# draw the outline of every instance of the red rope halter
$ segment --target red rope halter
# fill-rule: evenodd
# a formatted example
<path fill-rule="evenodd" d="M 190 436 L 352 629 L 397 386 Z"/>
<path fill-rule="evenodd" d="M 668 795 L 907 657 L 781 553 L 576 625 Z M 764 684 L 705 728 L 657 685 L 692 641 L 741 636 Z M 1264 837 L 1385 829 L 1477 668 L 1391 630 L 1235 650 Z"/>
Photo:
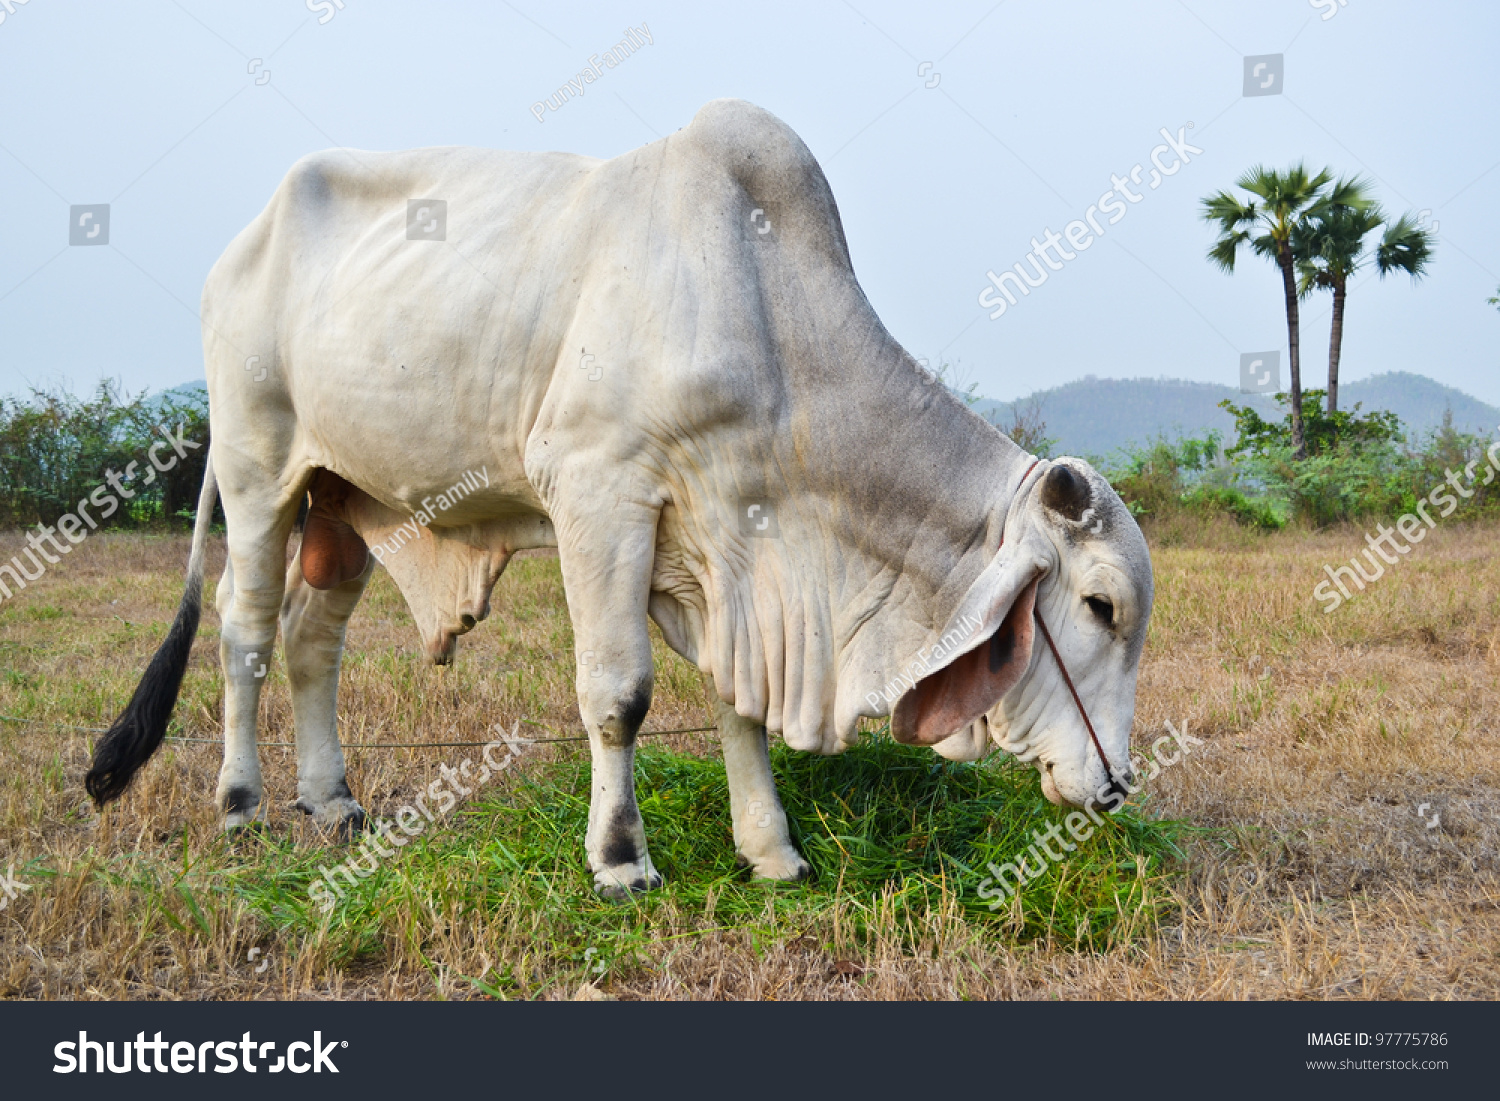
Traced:
<path fill-rule="evenodd" d="M 1042 616 L 1038 601 L 1034 608 L 1034 617 L 1041 630 L 1042 635 L 1059 669 L 1091 738 L 1093 744 L 1111 780 L 1117 783 L 1115 771 L 1090 719 L 1086 709 L 1052 636 Z M 1041 460 L 1037 457 L 1024 473 L 1018 488 L 1022 486 Z"/>

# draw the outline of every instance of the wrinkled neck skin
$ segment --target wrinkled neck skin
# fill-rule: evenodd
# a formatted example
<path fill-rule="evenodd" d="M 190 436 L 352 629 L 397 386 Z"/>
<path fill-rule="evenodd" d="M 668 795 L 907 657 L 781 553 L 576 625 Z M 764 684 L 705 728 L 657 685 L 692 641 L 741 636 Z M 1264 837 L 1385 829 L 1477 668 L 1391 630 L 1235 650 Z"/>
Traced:
<path fill-rule="evenodd" d="M 614 168 L 691 182 L 662 190 L 659 203 L 671 217 L 694 217 L 710 247 L 684 247 L 678 236 L 656 240 L 635 222 L 612 231 L 641 236 L 631 247 L 652 258 L 638 303 L 617 315 L 661 319 L 644 328 L 673 335 L 659 344 L 662 357 L 692 349 L 667 392 L 657 391 L 630 414 L 645 426 L 643 448 L 630 456 L 662 500 L 649 609 L 669 644 L 713 676 L 716 692 L 740 714 L 781 732 L 791 747 L 831 754 L 856 741 L 859 717 L 887 714 L 888 703 L 870 704 L 938 636 L 961 599 L 998 550 L 1013 489 L 1031 458 L 924 372 L 888 333 L 857 283 L 831 190 L 809 151 L 781 123 L 719 112 L 716 126 L 690 126 Z M 761 502 L 760 520 L 774 511 L 775 528 L 746 530 L 746 509 Z M 769 207 L 775 229 L 750 224 L 751 207 Z"/>
<path fill-rule="evenodd" d="M 835 714 L 840 740 L 852 739 L 859 717 L 887 716 L 898 697 L 937 664 L 931 653 L 953 621 L 958 605 L 983 570 L 992 563 L 1025 513 L 1017 507 L 1025 493 L 1022 482 L 1035 459 L 973 414 L 939 385 L 923 386 L 932 400 L 916 428 L 929 447 L 940 438 L 963 442 L 930 469 L 898 464 L 885 492 L 907 504 L 903 523 L 879 524 L 849 556 L 852 533 L 845 532 L 845 576 L 833 580 L 839 688 Z M 918 439 L 912 439 L 906 456 L 923 455 Z M 960 632 L 977 630 L 979 622 L 955 625 Z M 893 440 L 889 450 L 902 455 L 903 445 Z M 977 634 L 963 643 L 966 650 L 979 641 Z"/>
<path fill-rule="evenodd" d="M 1013 496 L 1034 459 L 931 379 L 885 331 L 860 293 L 846 315 L 864 320 L 858 330 L 837 333 L 843 353 L 830 357 L 826 332 L 817 356 L 836 369 L 782 371 L 783 415 L 753 437 L 766 451 L 750 464 L 726 453 L 696 468 L 732 466 L 735 485 L 718 487 L 722 503 L 767 498 L 775 507 L 779 537 L 746 537 L 733 516 L 710 528 L 701 518 L 716 511 L 706 494 L 691 506 L 664 510 L 651 610 L 669 643 L 714 676 L 716 689 L 739 713 L 765 722 L 796 749 L 838 753 L 857 740 L 859 717 L 888 714 L 891 704 L 881 698 L 940 636 L 965 593 L 999 549 Z M 680 481 L 667 496 L 686 505 L 696 494 Z M 686 467 L 664 465 L 663 474 Z"/>

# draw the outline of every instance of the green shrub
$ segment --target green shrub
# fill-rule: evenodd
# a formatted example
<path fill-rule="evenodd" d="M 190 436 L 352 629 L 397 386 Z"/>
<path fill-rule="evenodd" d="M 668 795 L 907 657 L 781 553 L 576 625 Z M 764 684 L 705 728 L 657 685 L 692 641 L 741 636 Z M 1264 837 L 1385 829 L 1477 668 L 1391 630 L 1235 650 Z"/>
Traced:
<path fill-rule="evenodd" d="M 180 423 L 183 437 L 206 446 L 189 452 L 165 473 L 157 472 L 149 485 L 141 475 L 128 485 L 135 495 L 102 524 L 111 527 L 137 527 L 180 524 L 192 518 L 207 456 L 208 418 L 206 397 L 196 394 L 127 397 L 113 383 L 103 382 L 90 398 L 81 399 L 62 391 L 33 390 L 30 399 L 0 398 L 0 525 L 19 526 L 54 522 L 106 481 L 108 471 L 123 472 L 131 461 L 148 470 L 148 450 L 164 426 L 175 433 Z"/>
<path fill-rule="evenodd" d="M 1339 410 L 1329 415 L 1324 408 L 1327 391 L 1315 390 L 1303 391 L 1302 414 L 1307 457 L 1312 458 L 1332 453 L 1342 446 L 1360 450 L 1368 447 L 1399 443 L 1405 438 L 1397 414 L 1386 411 L 1376 411 L 1360 416 L 1358 402 L 1352 411 Z M 1280 422 L 1266 422 L 1253 408 L 1236 406 L 1227 399 L 1218 403 L 1235 417 L 1237 442 L 1225 452 L 1231 457 L 1243 454 L 1255 455 L 1285 448 L 1290 451 L 1292 439 L 1290 408 Z M 1290 395 L 1283 393 L 1274 397 L 1284 408 L 1290 405 Z"/>
<path fill-rule="evenodd" d="M 1181 506 L 1187 510 L 1206 513 L 1221 512 L 1229 515 L 1246 526 L 1268 530 L 1278 530 L 1284 525 L 1284 521 L 1270 501 L 1265 499 L 1253 499 L 1238 489 L 1227 486 L 1199 485 L 1183 494 L 1180 499 Z"/>
<path fill-rule="evenodd" d="M 1143 449 L 1129 448 L 1115 461 L 1106 465 L 1106 476 L 1135 515 L 1158 515 L 1179 509 L 1187 485 L 1198 480 L 1219 460 L 1221 438 L 1218 432 L 1209 431 L 1202 437 L 1192 437 L 1171 441 L 1160 436 Z"/>
<path fill-rule="evenodd" d="M 1205 517 L 1223 513 L 1250 527 L 1272 530 L 1282 527 L 1284 517 L 1271 499 L 1253 496 L 1242 483 L 1241 473 L 1221 450 L 1221 436 L 1211 430 L 1200 437 L 1188 437 L 1170 440 L 1160 436 L 1145 448 L 1128 449 L 1114 461 L 1106 463 L 1105 473 L 1134 515 L 1159 519 L 1193 513 Z"/>
<path fill-rule="evenodd" d="M 1303 414 L 1308 456 L 1300 461 L 1293 456 L 1289 410 L 1280 421 L 1268 421 L 1251 408 L 1220 402 L 1236 419 L 1236 442 L 1220 453 L 1217 433 L 1171 441 L 1160 437 L 1145 447 L 1129 449 L 1105 468 L 1112 483 L 1135 515 L 1157 518 L 1226 515 L 1248 527 L 1273 531 L 1291 520 L 1317 527 L 1413 512 L 1417 502 L 1451 474 L 1471 496 L 1456 492 L 1459 518 L 1472 518 L 1500 508 L 1500 474 L 1491 471 L 1484 438 L 1454 429 L 1450 412 L 1441 427 L 1411 445 L 1397 415 L 1383 411 L 1362 414 L 1359 408 L 1326 414 L 1323 391 L 1311 390 L 1304 394 Z M 1276 398 L 1285 409 L 1290 399 L 1283 393 Z"/>
<path fill-rule="evenodd" d="M 1411 446 L 1396 414 L 1382 411 L 1361 415 L 1358 407 L 1329 415 L 1322 409 L 1323 391 L 1311 390 L 1304 394 L 1303 413 L 1308 456 L 1299 462 L 1292 455 L 1289 412 L 1280 422 L 1267 422 L 1252 409 L 1219 403 L 1236 417 L 1237 442 L 1225 452 L 1244 483 L 1281 515 L 1315 526 L 1404 514 L 1451 472 L 1462 478 L 1466 470 L 1474 468 L 1477 483 L 1470 498 L 1461 498 L 1458 516 L 1469 518 L 1494 509 L 1500 501 L 1500 483 L 1492 474 L 1490 485 L 1484 485 L 1486 440 L 1454 429 L 1450 411 L 1442 427 Z M 1285 407 L 1289 399 L 1283 394 L 1276 398 Z"/>

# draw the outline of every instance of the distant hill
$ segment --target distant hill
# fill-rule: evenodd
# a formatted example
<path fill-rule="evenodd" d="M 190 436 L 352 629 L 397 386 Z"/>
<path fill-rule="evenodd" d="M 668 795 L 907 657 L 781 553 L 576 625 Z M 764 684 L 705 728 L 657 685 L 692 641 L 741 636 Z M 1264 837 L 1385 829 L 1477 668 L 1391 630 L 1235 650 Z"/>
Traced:
<path fill-rule="evenodd" d="M 1217 404 L 1225 398 L 1255 408 L 1262 416 L 1280 418 L 1281 408 L 1270 396 L 1241 394 L 1232 386 L 1167 379 L 1103 379 L 1088 375 L 1084 379 L 1034 393 L 1014 404 L 981 399 L 973 409 L 1003 427 L 1011 423 L 1014 408 L 1036 402 L 1048 436 L 1056 440 L 1056 453 L 1103 456 L 1128 445 L 1143 443 L 1157 436 L 1196 435 L 1213 428 L 1222 432 L 1227 442 L 1233 439 L 1233 418 Z M 1349 409 L 1361 402 L 1364 411 L 1387 410 L 1395 412 L 1415 437 L 1440 425 L 1445 411 L 1452 409 L 1455 427 L 1489 437 L 1500 429 L 1500 410 L 1462 392 L 1411 372 L 1394 372 L 1340 385 L 1340 408 Z"/>
<path fill-rule="evenodd" d="M 192 381 L 151 395 L 145 400 L 148 406 L 155 406 L 163 404 L 170 400 L 185 401 L 201 401 L 206 402 L 207 398 L 206 384 L 201 381 Z"/>

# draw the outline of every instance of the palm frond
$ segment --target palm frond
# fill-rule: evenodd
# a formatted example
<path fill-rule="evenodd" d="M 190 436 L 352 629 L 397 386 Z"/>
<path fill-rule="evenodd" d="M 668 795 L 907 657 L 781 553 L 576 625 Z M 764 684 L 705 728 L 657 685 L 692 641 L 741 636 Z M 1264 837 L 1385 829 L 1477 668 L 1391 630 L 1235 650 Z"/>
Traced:
<path fill-rule="evenodd" d="M 1274 263 L 1279 263 L 1280 255 L 1280 243 L 1271 232 L 1265 232 L 1255 237 L 1251 242 L 1251 248 L 1257 255 L 1270 260 Z"/>
<path fill-rule="evenodd" d="M 1325 276 L 1323 268 L 1314 262 L 1305 259 L 1297 261 L 1297 294 L 1299 299 L 1306 299 L 1319 284 L 1319 280 Z"/>
<path fill-rule="evenodd" d="M 1345 280 L 1357 270 L 1365 258 L 1365 238 L 1382 224 L 1384 216 L 1379 207 L 1369 196 L 1356 194 L 1346 186 L 1343 197 L 1360 200 L 1361 205 L 1322 204 L 1320 209 L 1311 209 L 1294 222 L 1288 243 L 1299 266 L 1310 265 L 1328 275 L 1328 281 L 1318 285 L 1331 285 Z"/>
<path fill-rule="evenodd" d="M 1240 230 L 1221 235 L 1213 244 L 1207 254 L 1208 259 L 1227 272 L 1233 273 L 1239 246 L 1249 239 L 1248 231 Z"/>
<path fill-rule="evenodd" d="M 1415 280 L 1420 279 L 1429 266 L 1435 247 L 1435 235 L 1423 227 L 1409 212 L 1387 226 L 1375 255 L 1376 265 L 1381 277 L 1392 271 L 1405 271 Z"/>
<path fill-rule="evenodd" d="M 1201 200 L 1201 217 L 1206 221 L 1218 223 L 1225 232 L 1231 232 L 1256 218 L 1258 212 L 1254 202 L 1244 203 L 1230 193 L 1222 190 Z"/>
<path fill-rule="evenodd" d="M 1358 211 L 1365 211 L 1379 207 L 1372 193 L 1372 185 L 1368 179 L 1359 176 L 1339 178 L 1308 210 L 1309 214 L 1321 213 L 1325 210 L 1339 208 L 1347 208 Z"/>

